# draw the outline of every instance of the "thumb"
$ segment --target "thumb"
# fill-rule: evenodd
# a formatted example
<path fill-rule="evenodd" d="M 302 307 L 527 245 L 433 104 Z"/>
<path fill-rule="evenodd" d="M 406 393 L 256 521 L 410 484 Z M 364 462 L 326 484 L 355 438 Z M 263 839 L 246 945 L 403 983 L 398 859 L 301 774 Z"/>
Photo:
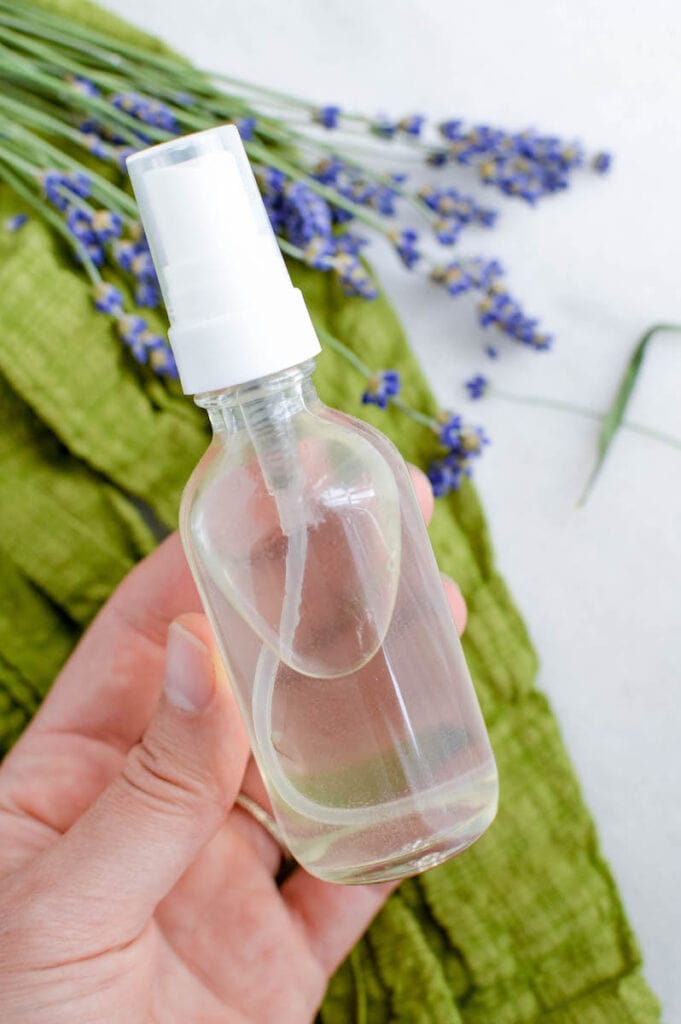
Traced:
<path fill-rule="evenodd" d="M 125 936 L 141 929 L 160 902 L 220 827 L 238 795 L 248 756 L 248 741 L 204 616 L 193 614 L 176 619 L 169 628 L 164 692 L 142 740 L 131 750 L 121 773 L 74 825 L 46 854 L 39 873 L 43 884 L 51 877 L 50 898 L 66 901 L 71 909 L 77 903 L 106 907 L 108 920 Z"/>

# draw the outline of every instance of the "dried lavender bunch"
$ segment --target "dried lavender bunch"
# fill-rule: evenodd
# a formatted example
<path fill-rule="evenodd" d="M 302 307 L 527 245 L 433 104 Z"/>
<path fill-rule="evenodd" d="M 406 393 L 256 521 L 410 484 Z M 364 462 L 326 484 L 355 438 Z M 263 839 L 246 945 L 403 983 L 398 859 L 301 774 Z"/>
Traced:
<path fill-rule="evenodd" d="M 536 350 L 548 350 L 553 339 L 510 293 L 498 261 L 457 252 L 462 239 L 495 227 L 499 212 L 449 182 L 412 184 L 404 174 L 382 173 L 376 166 L 389 148 L 391 158 L 417 157 L 421 168 L 441 176 L 450 168 L 469 169 L 474 180 L 532 204 L 569 186 L 576 174 L 589 170 L 602 175 L 611 166 L 608 153 L 586 156 L 580 144 L 529 131 L 511 132 L 488 125 L 468 125 L 457 118 L 432 126 L 418 113 L 392 120 L 345 111 L 336 105 L 321 106 L 230 77 L 201 72 L 175 58 L 138 49 L 22 0 L 0 0 L 0 131 L 3 135 L 0 176 L 72 246 L 76 260 L 91 280 L 96 309 L 112 318 L 121 341 L 138 361 L 171 378 L 177 374 L 167 340 L 152 331 L 138 309 L 158 307 L 160 294 L 150 254 L 124 181 L 125 159 L 134 151 L 176 135 L 230 121 L 239 127 L 283 251 L 290 257 L 338 278 L 347 294 L 370 300 L 378 293 L 364 256 L 372 235 L 385 235 L 404 267 L 455 296 L 473 297 L 477 323 Z M 434 431 L 446 453 L 430 470 L 437 493 L 456 488 L 487 441 L 482 429 L 468 427 L 453 413 L 433 420 L 401 403 L 399 374 L 389 370 L 376 373 L 355 357 L 354 368 L 365 377 L 363 401 L 382 407 L 396 406 Z M 128 309 L 123 294 L 105 279 L 107 267 L 125 274 L 134 300 Z M 88 156 L 87 166 L 70 154 L 75 148 Z M 352 353 L 336 341 L 337 351 L 352 362 Z M 497 357 L 496 343 L 486 345 L 487 355 Z M 407 212 L 417 223 L 404 223 Z M 117 169 L 115 182 L 107 166 Z"/>

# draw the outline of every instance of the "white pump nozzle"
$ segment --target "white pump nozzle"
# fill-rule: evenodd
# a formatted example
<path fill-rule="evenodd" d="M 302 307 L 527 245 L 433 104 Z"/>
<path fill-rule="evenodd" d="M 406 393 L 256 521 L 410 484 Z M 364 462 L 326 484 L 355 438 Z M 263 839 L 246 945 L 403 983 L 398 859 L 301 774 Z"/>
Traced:
<path fill-rule="evenodd" d="M 193 394 L 227 387 L 275 373 L 314 357 L 321 350 L 300 291 L 293 288 L 236 126 L 229 125 L 193 134 L 143 150 L 126 161 L 171 324 L 169 335 L 184 391 Z"/>

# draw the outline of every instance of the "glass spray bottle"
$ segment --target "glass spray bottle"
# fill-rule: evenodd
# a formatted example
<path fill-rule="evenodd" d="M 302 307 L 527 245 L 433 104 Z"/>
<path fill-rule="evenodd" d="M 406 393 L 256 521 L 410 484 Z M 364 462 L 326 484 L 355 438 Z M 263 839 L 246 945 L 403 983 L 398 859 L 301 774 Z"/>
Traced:
<path fill-rule="evenodd" d="M 293 289 L 236 127 L 226 126 L 157 145 L 128 159 L 128 167 L 171 322 L 170 338 L 184 390 L 208 411 L 215 436 L 183 493 L 180 527 L 185 550 L 228 671 L 276 819 L 296 860 L 317 877 L 344 883 L 380 881 L 415 874 L 452 856 L 474 842 L 493 820 L 497 801 L 497 775 L 493 755 L 408 471 L 393 443 L 373 428 L 322 404 L 311 380 L 319 344 L 299 289 Z"/>

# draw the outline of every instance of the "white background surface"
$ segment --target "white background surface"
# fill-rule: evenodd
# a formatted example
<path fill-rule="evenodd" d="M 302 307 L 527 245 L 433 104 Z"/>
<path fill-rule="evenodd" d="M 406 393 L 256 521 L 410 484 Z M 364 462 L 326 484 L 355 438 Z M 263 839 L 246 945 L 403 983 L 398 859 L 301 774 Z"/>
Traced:
<path fill-rule="evenodd" d="M 456 4 L 448 0 L 302 0 L 274 1 L 106 0 L 110 8 L 159 35 L 200 64 L 317 99 L 371 112 L 426 112 L 438 117 L 459 115 L 512 127 L 536 126 L 615 150 L 618 162 L 610 179 L 580 178 L 572 191 L 533 210 L 521 203 L 499 200 L 504 215 L 498 231 L 462 242 L 461 248 L 497 255 L 509 266 L 512 288 L 559 338 L 554 352 L 542 356 L 508 342 L 496 364 L 482 356 L 483 335 L 465 298 L 456 303 L 403 272 L 390 257 L 376 260 L 440 402 L 485 423 L 494 440 L 476 474 L 502 570 L 525 616 L 542 661 L 540 685 L 549 693 L 645 956 L 647 977 L 662 998 L 667 1024 L 681 1020 L 681 452 L 631 432 L 622 433 L 587 508 L 574 507 L 594 457 L 597 424 L 566 413 L 486 399 L 473 405 L 465 400 L 461 382 L 475 371 L 487 371 L 501 390 L 565 399 L 600 411 L 606 407 L 634 340 L 651 321 L 681 319 L 681 123 L 681 11 L 676 0 L 542 0 Z M 664 335 L 654 343 L 629 417 L 681 439 L 681 336 Z"/>

